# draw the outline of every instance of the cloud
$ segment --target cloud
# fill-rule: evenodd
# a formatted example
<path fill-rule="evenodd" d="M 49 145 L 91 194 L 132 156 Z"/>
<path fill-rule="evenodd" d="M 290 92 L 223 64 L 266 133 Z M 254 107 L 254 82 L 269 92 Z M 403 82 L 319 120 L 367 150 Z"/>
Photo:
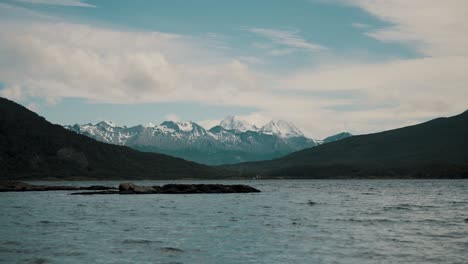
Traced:
<path fill-rule="evenodd" d="M 247 124 L 252 124 L 259 128 L 266 124 L 267 123 L 273 119 L 271 118 L 266 116 L 262 113 L 261 112 L 257 112 L 255 113 L 243 115 L 235 115 L 237 120 L 243 121 L 249 123 Z M 222 120 L 220 119 L 209 119 L 205 120 L 201 120 L 196 122 L 206 129 L 211 129 L 211 128 L 220 124 Z"/>
<path fill-rule="evenodd" d="M 276 44 L 297 49 L 299 49 L 316 52 L 319 51 L 327 50 L 327 48 L 318 44 L 313 43 L 306 40 L 299 35 L 299 31 L 285 30 L 270 29 L 262 28 L 248 28 L 247 31 L 269 39 Z"/>
<path fill-rule="evenodd" d="M 205 120 L 201 120 L 195 122 L 204 128 L 207 129 L 211 129 L 211 128 L 220 124 L 221 120 L 217 119 L 207 119 Z"/>
<path fill-rule="evenodd" d="M 39 111 L 39 106 L 35 103 L 30 103 L 25 107 L 32 111 L 37 112 Z"/>
<path fill-rule="evenodd" d="M 468 64 L 468 57 L 435 57 L 433 58 L 407 59 L 394 60 L 386 63 L 362 64 L 355 64 L 337 67 L 326 70 L 305 70 L 300 73 L 295 73 L 282 80 L 281 86 L 288 87 L 293 90 L 312 91 L 341 91 L 345 90 L 358 91 L 365 95 L 355 104 L 366 105 L 380 105 L 386 111 L 391 111 L 401 118 L 432 116 L 442 113 L 456 113 L 464 110 L 467 106 L 468 97 L 466 93 L 466 85 L 468 78 L 466 71 Z M 389 104 L 395 106 L 388 109 Z"/>
<path fill-rule="evenodd" d="M 165 116 L 165 119 L 169 121 L 172 121 L 177 122 L 181 120 L 180 116 L 179 116 L 176 114 L 169 114 Z"/>
<path fill-rule="evenodd" d="M 454 56 L 461 55 L 466 56 L 468 53 L 468 33 L 468 19 L 466 15 L 466 10 L 468 10 L 468 1 L 460 0 L 433 1 L 429 2 L 424 0 L 410 0 L 412 1 L 400 0 L 377 1 L 371 0 L 346 0 L 345 3 L 357 6 L 380 19 L 391 23 L 391 26 L 375 30 L 368 32 L 368 36 L 386 42 L 398 42 L 410 45 L 426 56 Z"/>
<path fill-rule="evenodd" d="M 213 105 L 226 105 L 259 109 L 257 114 L 292 121 L 309 136 L 320 138 L 345 130 L 355 133 L 368 133 L 415 123 L 442 115 L 451 115 L 465 110 L 468 97 L 466 90 L 468 62 L 466 48 L 466 17 L 462 12 L 465 2 L 448 1 L 426 2 L 410 1 L 350 1 L 346 4 L 356 5 L 380 19 L 389 22 L 390 26 L 365 29 L 367 36 L 383 42 L 394 42 L 411 47 L 423 55 L 417 58 L 397 58 L 366 64 L 362 58 L 340 58 L 336 60 L 321 61 L 321 65 L 280 74 L 259 71 L 251 66 L 258 58 L 229 56 L 229 40 L 219 36 L 201 37 L 155 32 L 123 30 L 43 18 L 26 19 L 31 13 L 0 4 L 0 79 L 4 88 L 0 88 L 0 95 L 29 103 L 27 99 L 44 99 L 51 104 L 65 98 L 81 98 L 91 102 L 132 104 L 166 102 L 194 102 Z M 261 47 L 271 50 L 294 50 L 319 51 L 327 48 L 312 43 L 299 36 L 299 32 L 254 28 L 252 32 L 269 39 L 273 42 Z M 200 123 L 209 127 L 220 120 L 205 120 Z M 13 20 L 13 11 L 22 13 L 21 19 Z M 443 17 L 429 11 L 441 9 Z"/>
<path fill-rule="evenodd" d="M 0 63 L 0 78 L 7 87 L 0 92 L 5 96 L 26 97 L 42 97 L 52 101 L 67 97 L 84 98 L 94 102 L 123 103 L 190 101 L 217 104 L 235 103 L 244 98 L 235 94 L 257 94 L 261 92 L 258 87 L 256 78 L 247 65 L 235 59 L 211 59 L 206 57 L 201 60 L 197 57 L 205 52 L 197 45 L 197 40 L 188 36 L 153 32 L 139 32 L 123 31 L 64 22 L 58 23 L 41 22 L 34 24 L 12 23 L 0 25 L 0 35 L 2 59 Z"/>
<path fill-rule="evenodd" d="M 4 87 L 5 88 L 0 89 L 0 95 L 4 97 L 9 98 L 13 100 L 18 100 L 16 101 L 23 99 L 23 95 L 22 88 L 19 86 L 15 84 L 12 84 L 12 85 Z"/>
<path fill-rule="evenodd" d="M 352 27 L 360 29 L 365 29 L 370 27 L 370 25 L 362 23 L 356 22 L 354 22 L 350 25 L 352 25 Z"/>
<path fill-rule="evenodd" d="M 52 21 L 56 20 L 55 18 L 45 14 L 34 11 L 33 10 L 21 7 L 11 4 L 4 3 L 0 3 L 0 22 L 10 24 L 10 21 L 23 21 L 21 22 L 31 21 L 33 18 L 35 22 L 40 21 Z"/>
<path fill-rule="evenodd" d="M 255 71 L 245 62 L 219 53 L 211 48 L 206 48 L 204 40 L 196 37 L 158 32 L 130 31 L 59 21 L 39 21 L 28 23 L 9 20 L 0 24 L 0 79 L 5 86 L 0 91 L 0 95 L 25 102 L 32 100 L 45 101 L 52 104 L 64 98 L 81 98 L 93 103 L 115 103 L 129 104 L 171 102 L 192 102 L 220 106 L 254 107 L 273 114 L 279 118 L 286 118 L 281 113 L 283 108 L 306 110 L 316 112 L 317 108 L 326 106 L 328 102 L 314 102 L 314 98 L 306 98 L 292 94 L 276 94 L 273 87 L 277 77 Z M 289 120 L 296 121 L 289 111 Z M 334 104 L 340 101 L 331 100 Z"/>
<path fill-rule="evenodd" d="M 36 4 L 53 5 L 67 6 L 84 7 L 96 7 L 95 5 L 89 4 L 80 0 L 16 0 L 14 1 L 20 2 Z"/>
<path fill-rule="evenodd" d="M 294 49 L 286 48 L 284 49 L 272 49 L 267 52 L 269 55 L 274 56 L 281 56 L 290 54 L 295 52 L 295 50 Z"/>
<path fill-rule="evenodd" d="M 465 71 L 468 67 L 468 34 L 468 17 L 464 14 L 468 7 L 468 1 L 418 1 L 390 0 L 382 1 L 360 0 L 348 0 L 347 4 L 355 5 L 374 16 L 389 23 L 389 26 L 373 29 L 365 33 L 368 36 L 383 42 L 393 42 L 403 44 L 419 52 L 421 56 L 417 58 L 397 58 L 382 62 L 366 63 L 350 60 L 347 64 L 328 62 L 327 65 L 312 69 L 303 69 L 283 78 L 279 86 L 303 93 L 311 93 L 350 90 L 360 92 L 360 96 L 349 102 L 321 108 L 320 112 L 337 124 L 342 124 L 346 127 L 354 127 L 359 132 L 377 131 L 412 124 L 435 117 L 443 115 L 447 116 L 459 113 L 467 109 L 468 95 L 467 91 L 468 75 Z"/>

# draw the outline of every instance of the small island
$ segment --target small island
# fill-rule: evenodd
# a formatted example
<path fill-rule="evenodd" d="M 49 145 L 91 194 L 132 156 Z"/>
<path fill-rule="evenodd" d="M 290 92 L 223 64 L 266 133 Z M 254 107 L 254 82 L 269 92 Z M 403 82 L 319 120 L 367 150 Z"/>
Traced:
<path fill-rule="evenodd" d="M 38 191 L 87 191 L 71 193 L 73 195 L 92 195 L 115 194 L 187 194 L 216 193 L 254 193 L 261 191 L 248 185 L 235 185 L 213 184 L 168 184 L 161 186 L 142 186 L 131 183 L 120 183 L 119 188 L 96 185 L 87 187 L 65 186 L 34 185 L 22 182 L 9 181 L 11 182 L 0 182 L 0 192 L 15 192 Z"/>
<path fill-rule="evenodd" d="M 17 181 L 0 181 L 0 192 L 19 192 L 42 191 L 71 191 L 92 190 L 96 191 L 111 190 L 115 190 L 118 188 L 105 186 L 97 185 L 89 186 L 85 187 L 71 186 L 61 186 L 35 185 Z"/>

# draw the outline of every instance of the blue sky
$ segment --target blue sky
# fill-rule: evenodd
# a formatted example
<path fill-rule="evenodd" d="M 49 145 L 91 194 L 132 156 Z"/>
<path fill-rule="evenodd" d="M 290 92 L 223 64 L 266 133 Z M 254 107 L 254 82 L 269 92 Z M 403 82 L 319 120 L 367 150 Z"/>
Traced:
<path fill-rule="evenodd" d="M 466 108 L 464 91 L 466 56 L 463 46 L 468 42 L 463 35 L 467 22 L 460 10 L 465 3 L 457 1 L 430 4 L 417 0 L 410 3 L 401 0 L 379 1 L 356 0 L 238 1 L 154 1 L 4 0 L 0 3 L 0 40 L 5 44 L 0 50 L 0 94 L 25 105 L 55 123 L 66 124 L 96 122 L 105 119 L 124 125 L 159 123 L 167 119 L 192 120 L 209 127 L 227 115 L 286 119 L 294 122 L 309 135 L 318 138 L 345 130 L 354 133 L 367 133 L 415 123 L 439 116 L 455 114 Z M 433 10 L 442 10 L 435 16 Z"/>

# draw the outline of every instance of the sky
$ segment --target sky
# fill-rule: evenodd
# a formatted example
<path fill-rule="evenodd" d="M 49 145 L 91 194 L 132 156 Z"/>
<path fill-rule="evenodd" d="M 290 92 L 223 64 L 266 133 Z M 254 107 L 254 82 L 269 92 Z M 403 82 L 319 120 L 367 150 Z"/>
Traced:
<path fill-rule="evenodd" d="M 228 115 L 237 115 L 256 123 L 271 119 L 283 119 L 295 123 L 306 135 L 318 139 L 344 131 L 361 135 L 414 124 L 442 116 L 452 116 L 468 109 L 468 15 L 468 0 L 429 1 L 423 0 L 241 0 L 235 1 L 195 0 L 134 0 L 0 0 L 0 96 L 13 100 L 40 114 L 50 121 L 57 124 L 94 123 L 105 119 L 126 126 L 161 122 L 165 120 L 197 122 L 209 128 Z"/>

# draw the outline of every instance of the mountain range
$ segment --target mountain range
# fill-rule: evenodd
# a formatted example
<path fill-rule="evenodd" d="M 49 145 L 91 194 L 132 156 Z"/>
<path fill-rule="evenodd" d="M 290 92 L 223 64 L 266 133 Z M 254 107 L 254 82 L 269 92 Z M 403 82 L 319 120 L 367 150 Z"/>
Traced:
<path fill-rule="evenodd" d="M 315 140 L 307 137 L 291 122 L 280 120 L 273 120 L 260 127 L 245 121 L 236 116 L 228 116 L 217 125 L 208 130 L 194 122 L 182 122 L 166 121 L 158 125 L 145 126 L 141 125 L 130 127 L 116 125 L 108 121 L 103 121 L 96 124 L 68 125 L 64 127 L 77 133 L 82 134 L 103 142 L 127 146 L 141 151 L 161 153 L 204 164 L 212 165 L 231 164 L 249 161 L 269 160 L 289 154 L 296 151 L 352 136 L 348 133 L 341 133 L 322 140 Z"/>
<path fill-rule="evenodd" d="M 162 154 L 141 152 L 128 147 L 100 142 L 89 137 L 72 132 L 59 125 L 52 124 L 39 115 L 12 101 L 0 97 L 0 180 L 43 180 L 47 179 L 64 180 L 94 179 L 98 180 L 121 179 L 200 179 L 255 178 L 259 179 L 268 178 L 336 179 L 341 178 L 439 178 L 450 179 L 457 178 L 468 179 L 468 111 L 458 115 L 446 118 L 438 118 L 424 123 L 377 133 L 350 137 L 298 151 L 278 159 L 219 166 L 207 166 Z"/>

